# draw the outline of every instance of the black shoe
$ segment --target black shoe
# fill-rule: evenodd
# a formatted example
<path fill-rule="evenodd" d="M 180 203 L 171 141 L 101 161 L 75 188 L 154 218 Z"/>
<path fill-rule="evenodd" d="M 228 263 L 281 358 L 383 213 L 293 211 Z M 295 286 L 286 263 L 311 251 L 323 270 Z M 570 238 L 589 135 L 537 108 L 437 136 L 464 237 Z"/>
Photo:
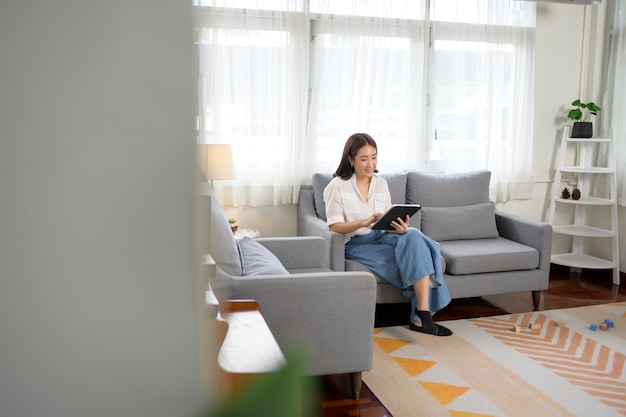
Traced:
<path fill-rule="evenodd" d="M 451 330 L 445 327 L 435 323 L 436 329 L 426 329 L 421 326 L 418 326 L 411 322 L 410 321 L 409 326 L 410 330 L 419 332 L 432 335 L 441 336 L 449 336 L 453 334 Z"/>
<path fill-rule="evenodd" d="M 419 310 L 416 307 L 415 312 L 421 322 L 422 326 L 416 326 L 411 322 L 412 327 L 410 326 L 411 330 L 433 335 L 444 336 L 450 336 L 452 333 L 452 331 L 445 327 L 439 325 L 435 323 L 430 312 L 429 311 Z"/>

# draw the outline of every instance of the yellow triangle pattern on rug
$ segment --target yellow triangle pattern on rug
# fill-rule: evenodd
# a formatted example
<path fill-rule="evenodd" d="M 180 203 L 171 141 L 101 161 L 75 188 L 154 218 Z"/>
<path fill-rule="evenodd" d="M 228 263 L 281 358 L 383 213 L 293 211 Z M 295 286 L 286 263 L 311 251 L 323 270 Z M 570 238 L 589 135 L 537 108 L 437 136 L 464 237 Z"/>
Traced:
<path fill-rule="evenodd" d="M 376 328 L 374 341 L 385 353 L 391 356 L 393 360 L 404 372 L 408 377 L 412 378 L 421 386 L 451 415 L 455 417 L 504 417 L 504 414 L 476 392 L 470 392 L 470 388 L 459 379 L 455 377 L 421 348 L 412 340 L 406 338 L 404 332 L 398 332 L 398 328 Z M 433 379 L 434 374 L 442 376 Z M 465 401 L 457 401 L 465 396 Z M 455 404 L 461 406 L 459 409 L 455 408 Z"/>
<path fill-rule="evenodd" d="M 605 417 L 626 417 L 626 303 L 619 302 L 601 305 L 442 322 L 455 333 L 450 337 L 440 338 L 410 331 L 405 325 L 375 329 L 373 370 L 363 373 L 363 380 L 394 417 L 407 417 L 416 415 L 466 417 L 516 417 L 557 415 L 563 417 L 598 415 Z M 615 326 L 605 330 L 593 330 L 591 325 L 611 319 Z"/>
<path fill-rule="evenodd" d="M 446 384 L 437 383 L 421 381 L 420 384 L 430 392 L 442 405 L 446 405 L 456 399 L 460 396 L 468 391 L 470 389 L 467 387 L 462 387 Z"/>
<path fill-rule="evenodd" d="M 377 338 L 377 343 L 386 351 L 384 352 L 390 353 L 410 343 L 409 341 L 392 339 L 390 338 Z"/>
<path fill-rule="evenodd" d="M 420 360 L 407 358 L 397 358 L 397 357 L 393 359 L 411 376 L 416 376 L 424 372 L 437 363 L 433 361 Z M 376 341 L 379 342 L 379 340 Z"/>

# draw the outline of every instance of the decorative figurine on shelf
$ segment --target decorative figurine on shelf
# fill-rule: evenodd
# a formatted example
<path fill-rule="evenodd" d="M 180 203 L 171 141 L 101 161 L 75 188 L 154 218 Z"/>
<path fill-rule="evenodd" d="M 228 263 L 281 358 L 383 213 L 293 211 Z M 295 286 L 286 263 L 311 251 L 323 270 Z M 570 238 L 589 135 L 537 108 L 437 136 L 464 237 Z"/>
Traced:
<path fill-rule="evenodd" d="M 561 198 L 566 199 L 570 198 L 570 192 L 568 188 L 564 188 L 561 194 Z"/>
<path fill-rule="evenodd" d="M 228 221 L 229 224 L 233 233 L 235 233 L 236 232 L 238 228 L 237 221 L 235 218 L 229 218 Z"/>
<path fill-rule="evenodd" d="M 581 191 L 577 188 L 575 188 L 572 192 L 572 198 L 575 200 L 579 200 L 581 197 Z"/>

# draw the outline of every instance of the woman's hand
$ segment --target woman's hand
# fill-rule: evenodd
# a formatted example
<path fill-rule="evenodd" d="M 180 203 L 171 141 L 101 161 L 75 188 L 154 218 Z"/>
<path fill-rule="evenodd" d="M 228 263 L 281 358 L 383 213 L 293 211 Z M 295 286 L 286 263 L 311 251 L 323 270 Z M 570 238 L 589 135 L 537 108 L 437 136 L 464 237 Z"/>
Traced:
<path fill-rule="evenodd" d="M 403 233 L 408 229 L 410 220 L 410 216 L 407 215 L 405 219 L 403 220 L 399 217 L 394 221 L 391 222 L 391 226 L 395 229 L 387 232 L 394 233 Z"/>
<path fill-rule="evenodd" d="M 342 222 L 336 223 L 330 226 L 330 230 L 336 232 L 344 234 L 352 233 L 360 228 L 364 227 L 368 227 L 377 221 L 382 217 L 382 213 L 374 213 L 374 214 L 366 218 L 360 220 L 349 222 Z"/>
<path fill-rule="evenodd" d="M 379 212 L 377 212 L 362 221 L 361 227 L 368 227 L 377 221 L 381 218 L 383 214 Z"/>

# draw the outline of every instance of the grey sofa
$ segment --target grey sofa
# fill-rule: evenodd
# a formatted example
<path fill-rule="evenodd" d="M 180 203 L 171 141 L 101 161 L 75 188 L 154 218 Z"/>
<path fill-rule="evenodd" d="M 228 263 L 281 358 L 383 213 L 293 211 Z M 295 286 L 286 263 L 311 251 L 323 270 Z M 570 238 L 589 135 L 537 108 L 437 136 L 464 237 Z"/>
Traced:
<path fill-rule="evenodd" d="M 490 171 L 482 170 L 458 174 L 436 175 L 413 171 L 380 175 L 388 181 L 392 203 L 407 203 L 420 204 L 423 209 L 411 218 L 411 225 L 418 228 L 440 243 L 445 279 L 453 299 L 523 291 L 531 291 L 535 309 L 540 305 L 540 291 L 548 288 L 551 247 L 551 225 L 498 211 L 489 199 Z M 323 190 L 332 178 L 332 174 L 314 174 L 312 188 L 301 188 L 298 206 L 298 236 L 321 236 L 329 243 L 332 268 L 337 271 L 369 271 L 364 265 L 344 258 L 344 236 L 330 231 L 326 223 Z M 383 278 L 377 276 L 377 303 L 395 303 L 408 301 L 402 295 L 401 290 L 387 283 Z"/>
<path fill-rule="evenodd" d="M 209 212 L 209 252 L 217 265 L 216 275 L 211 282 L 211 286 L 218 299 L 252 299 L 258 301 L 261 313 L 281 349 L 285 352 L 296 349 L 307 356 L 306 375 L 325 375 L 349 373 L 352 386 L 352 396 L 358 400 L 361 384 L 361 373 L 371 369 L 372 362 L 376 285 L 375 277 L 367 271 L 339 272 L 331 270 L 327 243 L 322 237 L 261 238 L 257 239 L 244 238 L 238 241 L 234 237 L 221 206 L 209 191 L 204 201 Z"/>

